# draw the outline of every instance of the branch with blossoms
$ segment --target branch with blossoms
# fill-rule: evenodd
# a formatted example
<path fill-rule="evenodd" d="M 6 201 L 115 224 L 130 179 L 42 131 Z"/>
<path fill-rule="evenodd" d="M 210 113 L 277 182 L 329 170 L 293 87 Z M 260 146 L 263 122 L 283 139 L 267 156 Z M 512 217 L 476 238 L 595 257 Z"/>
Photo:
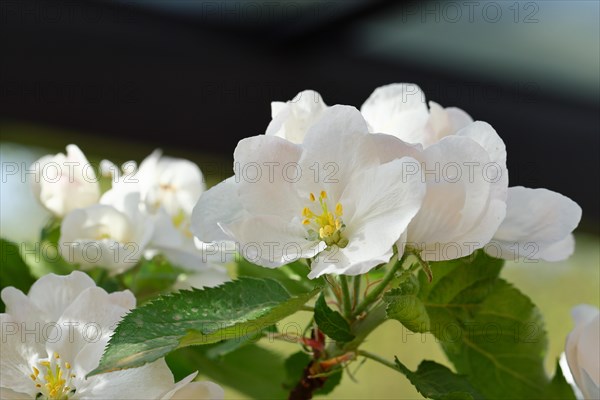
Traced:
<path fill-rule="evenodd" d="M 489 123 L 474 120 L 464 111 L 427 102 L 417 85 L 393 84 L 377 88 L 360 109 L 343 105 L 327 106 L 317 92 L 304 91 L 288 102 L 273 102 L 273 119 L 264 134 L 241 140 L 234 152 L 234 175 L 206 191 L 199 167 L 186 160 L 169 158 L 156 151 L 138 165 L 130 161 L 119 168 L 107 160 L 101 163 L 100 174 L 112 182 L 103 194 L 95 174 L 90 180 L 87 159 L 75 145 L 67 146 L 67 154 L 44 157 L 38 163 L 41 172 L 54 165 L 60 179 L 48 180 L 40 173 L 33 186 L 34 193 L 54 217 L 42 233 L 42 240 L 55 246 L 64 273 L 80 268 L 96 281 L 77 271 L 65 277 L 43 276 L 32 287 L 27 297 L 13 288 L 4 289 L 3 337 L 10 337 L 14 347 L 36 348 L 36 359 L 2 355 L 2 390 L 49 398 L 107 396 L 100 382 L 136 375 L 149 384 L 134 394 L 134 398 L 169 398 L 176 396 L 222 398 L 222 390 L 211 382 L 193 382 L 194 372 L 176 384 L 165 362 L 214 368 L 229 363 L 216 380 L 255 397 L 286 394 L 291 400 L 329 394 L 343 379 L 360 380 L 355 367 L 368 360 L 405 376 L 426 399 L 576 398 L 559 365 L 551 378 L 544 369 L 547 338 L 540 312 L 528 297 L 499 276 L 506 260 L 519 259 L 557 261 L 569 257 L 575 248 L 572 233 L 581 219 L 581 208 L 567 197 L 548 190 L 509 186 L 505 144 Z M 31 305 L 47 323 L 72 321 L 71 304 L 85 303 L 89 292 L 99 296 L 95 307 L 108 302 L 94 317 L 106 321 L 100 342 L 89 353 L 85 339 L 75 348 L 55 346 L 46 340 L 40 348 L 19 340 L 25 320 L 20 310 Z M 407 331 L 435 336 L 453 367 L 425 359 L 413 370 L 403 364 L 401 344 L 390 354 L 374 354 L 363 348 L 370 335 L 388 320 L 396 320 L 399 337 Z M 587 397 L 598 394 L 598 376 L 588 358 L 574 355 L 584 333 L 598 328 L 598 311 L 578 307 L 578 326 L 567 343 L 567 361 L 578 385 Z M 259 346 L 266 340 L 283 340 L 297 351 L 272 365 Z M 283 368 L 286 377 L 279 383 L 264 377 L 265 387 L 256 388 L 265 368 Z M 308 324 L 291 329 L 282 322 L 299 312 L 311 314 Z M 239 382 L 235 364 L 255 363 L 256 367 L 243 373 L 255 386 Z M 32 371 L 27 385 L 10 375 L 15 369 Z M 12 245 L 2 242 L 17 262 L 28 268 Z M 42 285 L 51 301 L 44 303 L 40 293 Z M 62 284 L 70 298 L 56 294 Z M 127 389 L 115 384 L 122 398 Z M 144 303 L 135 309 L 135 296 Z"/>

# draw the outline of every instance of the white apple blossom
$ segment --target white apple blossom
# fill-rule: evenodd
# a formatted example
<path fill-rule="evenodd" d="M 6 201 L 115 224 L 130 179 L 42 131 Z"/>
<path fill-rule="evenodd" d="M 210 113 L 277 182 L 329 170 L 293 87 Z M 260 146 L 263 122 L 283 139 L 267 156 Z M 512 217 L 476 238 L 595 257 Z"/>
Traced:
<path fill-rule="evenodd" d="M 71 263 L 78 264 L 83 268 L 98 266 L 106 268 L 113 274 L 121 273 L 137 264 L 152 237 L 154 226 L 152 221 L 140 210 L 138 193 L 129 193 L 110 204 L 99 204 L 72 211 L 62 220 L 59 244 L 63 258 Z"/>
<path fill-rule="evenodd" d="M 495 234 L 491 243 L 484 248 L 491 256 L 511 260 L 520 258 L 533 259 L 540 259 L 548 261 L 558 261 L 566 259 L 573 253 L 575 244 L 572 232 L 580 222 L 582 210 L 574 201 L 558 193 L 545 189 L 532 189 L 519 186 L 508 188 L 507 209 L 506 217 Z"/>
<path fill-rule="evenodd" d="M 296 95 L 292 100 L 285 102 L 271 102 L 272 116 L 272 120 L 266 130 L 266 135 L 277 136 L 298 144 L 303 142 L 306 133 L 311 126 L 320 119 L 324 112 L 328 107 L 324 102 L 321 96 L 318 92 L 311 90 L 304 90 Z"/>
<path fill-rule="evenodd" d="M 72 210 L 89 206 L 98 202 L 100 195 L 99 183 L 93 168 L 83 153 L 76 145 L 71 144 L 66 147 L 66 155 L 62 153 L 44 156 L 34 163 L 32 167 L 35 171 L 35 176 L 32 182 L 33 193 L 43 206 L 58 217 L 62 217 Z"/>
<path fill-rule="evenodd" d="M 183 398 L 210 399 L 223 398 L 223 390 L 216 384 L 209 382 L 191 382 L 196 374 L 192 374 L 175 385 L 172 373 L 163 359 L 140 367 L 97 375 L 86 378 L 87 374 L 97 367 L 108 340 L 119 320 L 130 310 L 135 307 L 135 298 L 131 292 L 125 291 L 108 294 L 103 289 L 96 287 L 92 279 L 82 272 L 76 271 L 67 276 L 47 275 L 35 282 L 27 295 L 12 287 L 3 288 L 1 297 L 6 306 L 6 313 L 0 314 L 3 343 L 0 355 L 0 397 L 4 399 L 165 399 L 179 399 Z"/>
<path fill-rule="evenodd" d="M 600 310 L 596 307 L 589 305 L 580 305 L 573 308 L 572 312 L 572 316 L 575 323 L 575 327 L 568 336 L 566 342 L 565 352 L 569 368 L 578 387 L 582 393 L 585 399 L 596 399 L 600 398 Z"/>
<path fill-rule="evenodd" d="M 242 254 L 251 261 L 266 267 L 277 267 L 300 258 L 314 258 L 309 276 L 313 278 L 325 274 L 362 274 L 391 258 L 393 245 L 403 233 L 420 206 L 425 189 L 418 172 L 418 165 L 413 158 L 400 156 L 389 162 L 382 161 L 378 150 L 392 142 L 401 142 L 390 135 L 370 135 L 365 121 L 356 108 L 338 105 L 325 110 L 322 116 L 309 130 L 302 144 L 295 144 L 278 137 L 263 135 L 241 140 L 234 153 L 236 176 L 209 190 L 197 205 L 192 218 L 192 231 L 203 241 L 207 242 L 227 239 L 237 241 Z M 219 208 L 232 207 L 218 212 L 216 219 L 211 211 Z M 405 173 L 409 164 L 412 174 Z M 269 165 L 280 169 L 269 170 Z"/>

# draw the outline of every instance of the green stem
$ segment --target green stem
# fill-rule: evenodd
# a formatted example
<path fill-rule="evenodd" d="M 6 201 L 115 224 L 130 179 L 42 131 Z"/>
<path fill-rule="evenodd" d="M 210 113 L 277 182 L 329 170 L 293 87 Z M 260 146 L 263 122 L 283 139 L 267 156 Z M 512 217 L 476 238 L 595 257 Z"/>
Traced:
<path fill-rule="evenodd" d="M 309 306 L 305 305 L 300 308 L 301 311 L 306 311 L 314 313 L 314 307 Z"/>
<path fill-rule="evenodd" d="M 346 318 L 350 318 L 352 312 L 351 307 L 351 301 L 349 287 L 346 275 L 339 275 L 343 298 L 342 301 L 343 312 Z"/>
<path fill-rule="evenodd" d="M 353 277 L 353 304 L 352 309 L 353 311 L 356 307 L 360 298 L 360 293 L 361 285 L 362 279 L 361 281 L 362 275 L 358 275 Z"/>
<path fill-rule="evenodd" d="M 398 367 L 393 363 L 389 361 L 378 355 L 362 350 L 358 350 L 357 353 L 360 357 L 361 356 L 371 359 L 396 371 L 398 371 Z"/>
<path fill-rule="evenodd" d="M 353 313 L 354 316 L 359 315 L 369 307 L 372 303 L 376 301 L 387 286 L 394 277 L 396 272 L 402 265 L 407 257 L 410 253 L 405 252 L 402 257 L 393 264 L 388 270 L 384 276 L 383 280 L 373 289 L 365 296 L 363 300 L 356 308 Z"/>

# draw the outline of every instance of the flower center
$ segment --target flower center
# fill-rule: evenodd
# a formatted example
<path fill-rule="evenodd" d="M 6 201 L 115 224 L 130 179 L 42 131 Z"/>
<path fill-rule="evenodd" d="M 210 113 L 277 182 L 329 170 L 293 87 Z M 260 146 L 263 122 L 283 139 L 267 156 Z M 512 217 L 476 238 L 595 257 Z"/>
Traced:
<path fill-rule="evenodd" d="M 335 245 L 343 249 L 348 244 L 348 240 L 342 236 L 342 232 L 345 227 L 341 218 L 343 214 L 343 208 L 341 203 L 337 203 L 333 212 L 329 210 L 326 191 L 321 191 L 318 200 L 320 207 L 320 213 L 316 213 L 309 207 L 305 207 L 302 211 L 303 221 L 303 225 L 309 226 L 309 240 L 314 240 L 318 239 L 323 240 L 328 246 Z M 311 203 L 315 203 L 317 199 L 313 193 L 310 193 L 309 198 Z"/>
<path fill-rule="evenodd" d="M 176 215 L 172 217 L 172 222 L 174 226 L 182 232 L 185 236 L 189 238 L 193 238 L 193 234 L 191 233 L 190 226 L 190 222 L 188 217 L 186 213 L 181 208 Z"/>
<path fill-rule="evenodd" d="M 39 362 L 40 368 L 32 367 L 33 372 L 30 376 L 34 383 L 36 388 L 39 392 L 35 399 L 66 400 L 75 393 L 75 389 L 71 384 L 71 380 L 75 378 L 75 374 L 71 373 L 71 366 L 69 362 L 62 362 L 58 353 L 54 353 L 54 357 L 49 360 Z"/>

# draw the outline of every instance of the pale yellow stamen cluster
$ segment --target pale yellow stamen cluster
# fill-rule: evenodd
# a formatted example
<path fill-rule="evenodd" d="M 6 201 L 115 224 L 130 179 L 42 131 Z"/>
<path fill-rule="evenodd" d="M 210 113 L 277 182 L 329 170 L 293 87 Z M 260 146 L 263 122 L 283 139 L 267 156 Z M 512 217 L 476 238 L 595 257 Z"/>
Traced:
<path fill-rule="evenodd" d="M 326 191 L 321 191 L 318 200 L 322 212 L 319 215 L 312 211 L 310 207 L 306 207 L 302 210 L 303 224 L 308 226 L 313 225 L 318 233 L 318 238 L 324 241 L 328 245 L 336 244 L 340 247 L 345 247 L 349 241 L 341 236 L 341 232 L 344 226 L 341 218 L 343 214 L 343 207 L 341 203 L 337 203 L 333 212 L 329 210 L 327 202 L 327 195 Z M 309 200 L 312 202 L 318 201 L 313 193 L 309 193 Z"/>
<path fill-rule="evenodd" d="M 76 377 L 71 371 L 71 364 L 68 362 L 62 362 L 58 353 L 54 353 L 54 356 L 48 361 L 43 361 L 39 362 L 41 369 L 46 371 L 42 375 L 39 369 L 34 366 L 32 369 L 33 372 L 30 376 L 34 383 L 36 388 L 43 398 L 55 400 L 67 400 L 72 393 L 74 393 L 74 388 L 71 384 L 71 380 Z"/>

